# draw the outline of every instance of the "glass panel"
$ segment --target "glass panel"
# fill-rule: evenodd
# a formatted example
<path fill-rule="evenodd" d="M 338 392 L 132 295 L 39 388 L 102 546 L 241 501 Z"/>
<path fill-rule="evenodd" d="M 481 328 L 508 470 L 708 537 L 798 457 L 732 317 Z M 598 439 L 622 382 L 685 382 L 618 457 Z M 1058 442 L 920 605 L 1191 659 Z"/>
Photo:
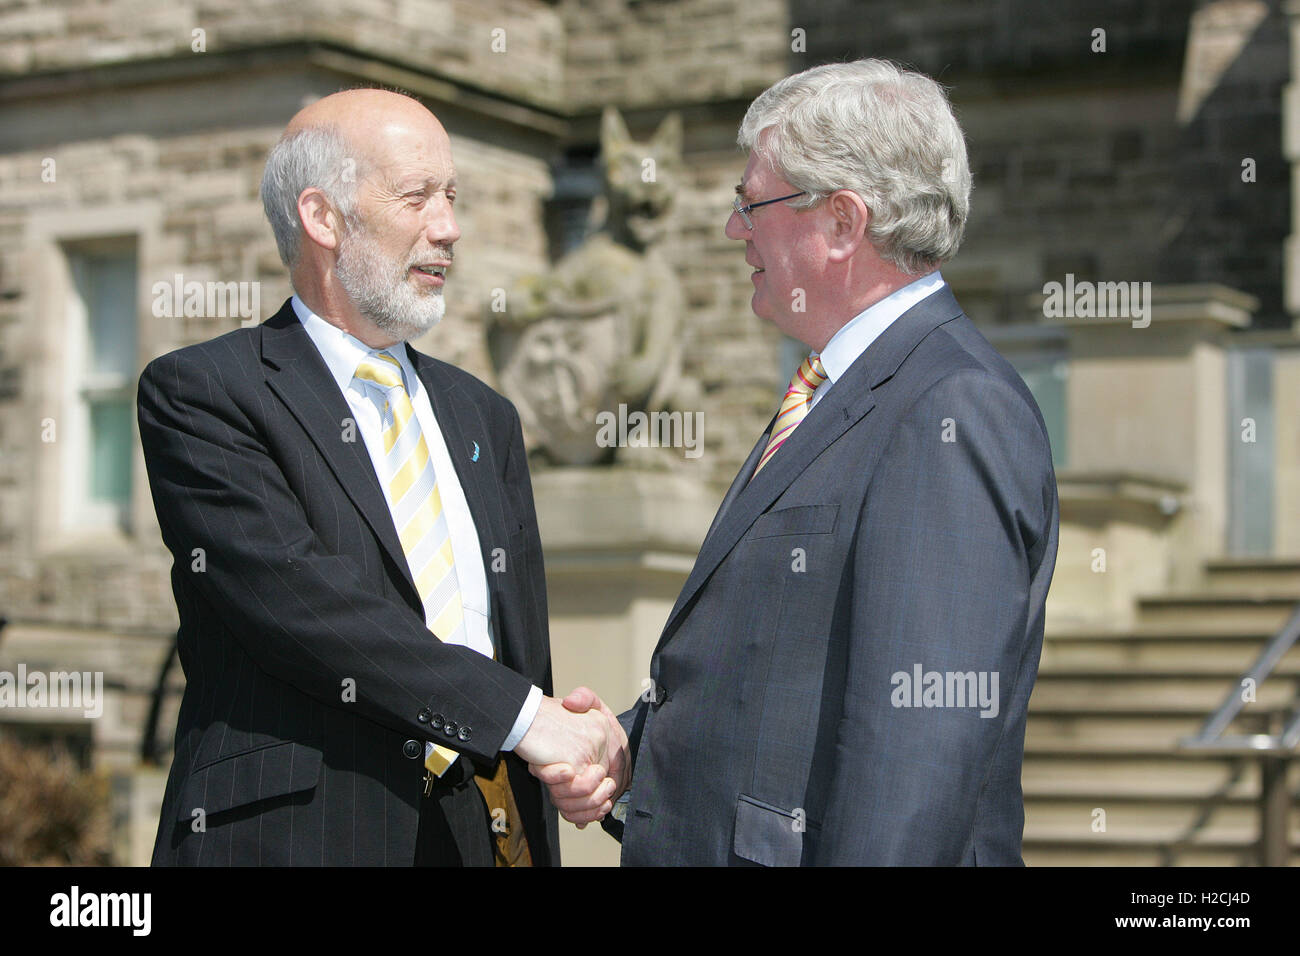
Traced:
<path fill-rule="evenodd" d="M 72 321 L 70 350 L 80 368 L 79 380 L 71 384 L 80 404 L 69 461 L 78 477 L 68 489 L 67 518 L 74 527 L 85 528 L 116 524 L 127 531 L 132 487 L 134 384 L 139 373 L 137 353 L 137 262 L 134 239 L 124 238 L 73 244 L 68 249 L 68 261 L 78 300 L 70 315 Z"/>
<path fill-rule="evenodd" d="M 1047 427 L 1052 450 L 1053 468 L 1059 471 L 1067 466 L 1067 434 L 1066 386 L 1068 374 L 1068 364 L 1062 355 L 1054 353 L 1014 354 L 1008 357 L 1031 391 L 1040 409 Z"/>
<path fill-rule="evenodd" d="M 1229 417 L 1228 421 L 1229 489 L 1229 517 L 1228 550 L 1234 556 L 1271 555 L 1273 544 L 1274 409 L 1272 391 L 1272 352 L 1267 349 L 1238 349 L 1229 353 L 1228 368 Z"/>
<path fill-rule="evenodd" d="M 134 254 L 106 257 L 87 257 L 81 269 L 76 270 L 82 297 L 88 311 L 87 371 L 93 374 L 109 374 L 133 381 L 136 374 L 136 283 L 136 266 Z"/>
<path fill-rule="evenodd" d="M 128 399 L 90 402 L 91 432 L 91 471 L 90 496 L 93 501 L 117 504 L 125 508 L 129 501 L 131 482 L 132 440 L 132 404 Z"/>

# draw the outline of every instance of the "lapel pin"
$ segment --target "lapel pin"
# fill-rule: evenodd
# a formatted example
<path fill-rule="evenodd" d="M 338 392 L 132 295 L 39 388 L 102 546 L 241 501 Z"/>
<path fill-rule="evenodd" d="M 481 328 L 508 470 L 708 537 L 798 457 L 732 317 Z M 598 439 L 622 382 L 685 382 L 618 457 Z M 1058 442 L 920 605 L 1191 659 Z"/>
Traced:
<path fill-rule="evenodd" d="M 473 454 L 471 459 L 473 462 L 477 462 L 479 455 L 479 447 L 477 442 L 473 440 Z"/>

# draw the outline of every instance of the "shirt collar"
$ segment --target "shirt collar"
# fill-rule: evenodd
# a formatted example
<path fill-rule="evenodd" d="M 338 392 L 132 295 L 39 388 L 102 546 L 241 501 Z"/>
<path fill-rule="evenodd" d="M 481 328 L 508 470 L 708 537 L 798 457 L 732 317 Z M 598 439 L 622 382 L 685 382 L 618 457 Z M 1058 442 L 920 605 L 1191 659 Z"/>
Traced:
<path fill-rule="evenodd" d="M 820 353 L 820 358 L 828 379 L 833 384 L 857 359 L 894 321 L 920 301 L 942 288 L 945 282 L 937 270 L 909 283 L 861 312 L 837 331 Z"/>
<path fill-rule="evenodd" d="M 373 350 L 358 339 L 317 315 L 294 294 L 291 298 L 291 305 L 322 357 L 341 392 L 345 392 L 351 387 L 359 362 L 373 351 L 382 351 L 396 359 L 401 367 L 404 381 L 409 395 L 414 396 L 418 390 L 415 386 L 417 379 L 403 342 L 382 350 Z"/>

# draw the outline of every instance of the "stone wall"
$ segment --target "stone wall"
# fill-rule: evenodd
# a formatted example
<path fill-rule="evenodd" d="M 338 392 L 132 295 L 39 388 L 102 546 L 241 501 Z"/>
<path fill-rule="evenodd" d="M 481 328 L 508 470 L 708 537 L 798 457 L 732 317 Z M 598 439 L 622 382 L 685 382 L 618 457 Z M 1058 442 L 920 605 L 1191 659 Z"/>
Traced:
<path fill-rule="evenodd" d="M 637 2 L 633 0 L 565 0 L 563 10 L 567 42 L 565 53 L 565 101 L 576 112 L 613 102 L 625 107 L 673 105 L 752 97 L 785 74 L 791 41 L 786 0 L 683 0 L 679 2 Z"/>
<path fill-rule="evenodd" d="M 42 421 L 62 418 L 55 382 L 63 372 L 59 341 L 66 316 L 41 282 L 59 256 L 58 243 L 32 239 L 45 226 L 68 239 L 135 233 L 139 258 L 140 368 L 156 355 L 230 331 L 241 324 L 239 317 L 157 318 L 152 313 L 154 283 L 174 280 L 258 283 L 261 320 L 271 316 L 291 291 L 257 195 L 266 153 L 279 135 L 280 125 L 257 125 L 158 138 L 126 135 L 105 139 L 69 140 L 51 148 L 0 155 L 0 366 L 8 397 L 0 411 L 0 611 L 12 618 L 73 626 L 99 626 L 165 632 L 175 627 L 175 614 L 142 460 L 137 447 L 132 532 L 118 539 L 87 541 L 59 525 L 55 500 L 62 461 L 60 442 L 42 442 Z M 462 135 L 456 122 L 448 121 L 463 186 L 457 212 L 464 235 L 447 289 L 448 318 L 416 346 L 492 380 L 481 327 L 491 291 L 519 273 L 545 268 L 546 237 L 540 223 L 540 208 L 551 187 L 548 162 L 477 129 Z M 138 230 L 125 216 L 135 210 L 149 210 Z M 54 181 L 42 180 L 43 161 L 53 159 Z M 332 80 L 320 92 L 338 88 Z"/>
<path fill-rule="evenodd" d="M 808 65 L 835 59 L 875 56 L 892 58 L 947 81 L 972 74 L 989 77 L 1046 74 L 1063 70 L 1088 81 L 1116 60 L 1134 64 L 1180 57 L 1194 0 L 1147 0 L 1139 5 L 1127 0 L 998 0 L 994 2 L 954 3 L 944 0 L 876 0 L 868 5 L 855 0 L 790 0 L 789 25 L 806 30 Z M 1095 30 L 1105 30 L 1107 59 L 1088 60 Z"/>
<path fill-rule="evenodd" d="M 1281 328 L 1291 323 L 1282 306 L 1282 242 L 1288 231 L 1287 168 L 1281 153 L 1281 90 L 1289 75 L 1287 29 L 1277 0 L 1159 0 L 1138 4 L 1117 0 L 1006 0 L 996 3 L 953 4 L 937 0 L 884 0 L 865 7 L 850 0 L 792 0 L 788 25 L 807 31 L 807 55 L 792 54 L 789 71 L 832 60 L 881 55 L 911 65 L 946 84 L 967 134 L 976 182 L 966 244 L 948 274 L 977 323 L 1024 321 L 1023 295 L 1068 272 L 1097 281 L 1214 282 L 1250 293 L 1262 301 L 1255 325 Z M 1242 162 L 1255 159 L 1254 182 L 1242 182 Z"/>
<path fill-rule="evenodd" d="M 556 106 L 563 102 L 563 23 L 557 5 L 541 0 L 501 0 L 487 4 L 472 0 L 218 0 L 214 2 L 142 6 L 131 0 L 64 0 L 60 2 L 8 4 L 0 12 L 0 72 L 27 74 L 173 57 L 182 58 L 279 43 L 311 41 L 338 45 L 380 60 L 399 62 L 474 87 L 485 88 L 533 103 Z"/>

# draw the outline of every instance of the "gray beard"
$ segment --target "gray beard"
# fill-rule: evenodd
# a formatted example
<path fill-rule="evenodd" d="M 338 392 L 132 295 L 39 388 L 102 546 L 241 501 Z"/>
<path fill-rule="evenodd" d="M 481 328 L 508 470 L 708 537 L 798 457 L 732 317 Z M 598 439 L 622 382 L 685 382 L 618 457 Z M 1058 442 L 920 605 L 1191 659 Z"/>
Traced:
<path fill-rule="evenodd" d="M 408 279 L 408 266 L 393 276 L 392 269 L 393 263 L 364 229 L 350 229 L 340 246 L 334 272 L 345 292 L 361 314 L 368 318 L 381 330 L 403 341 L 418 337 L 433 328 L 445 315 L 445 301 L 440 289 L 425 293 L 416 289 Z"/>

